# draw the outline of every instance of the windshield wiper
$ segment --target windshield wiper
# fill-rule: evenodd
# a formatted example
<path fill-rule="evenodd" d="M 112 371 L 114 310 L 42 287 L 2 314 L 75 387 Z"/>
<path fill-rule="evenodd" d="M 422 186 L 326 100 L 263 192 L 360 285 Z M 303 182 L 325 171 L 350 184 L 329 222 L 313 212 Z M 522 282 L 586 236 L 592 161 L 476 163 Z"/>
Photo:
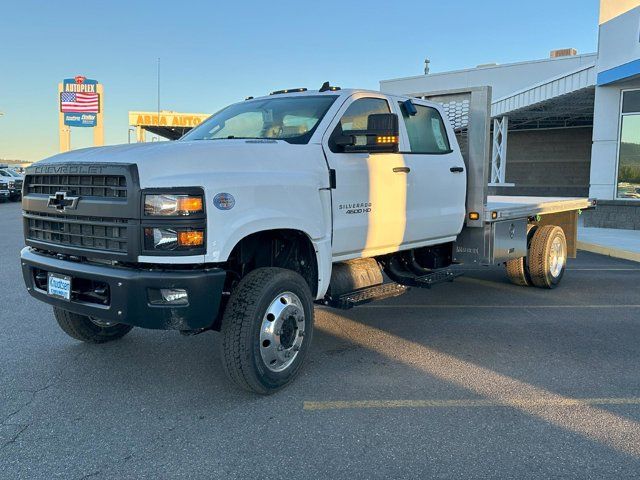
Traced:
<path fill-rule="evenodd" d="M 230 135 L 226 137 L 211 138 L 211 140 L 231 139 L 266 139 L 263 137 L 250 137 L 238 136 Z"/>

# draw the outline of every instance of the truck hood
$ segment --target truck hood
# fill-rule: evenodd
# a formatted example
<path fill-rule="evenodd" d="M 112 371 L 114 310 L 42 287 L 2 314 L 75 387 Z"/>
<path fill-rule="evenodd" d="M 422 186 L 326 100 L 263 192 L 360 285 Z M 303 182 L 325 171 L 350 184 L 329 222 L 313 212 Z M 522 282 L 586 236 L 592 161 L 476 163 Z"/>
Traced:
<path fill-rule="evenodd" d="M 142 188 L 150 187 L 194 185 L 194 179 L 213 174 L 219 179 L 226 174 L 230 175 L 265 172 L 273 173 L 280 170 L 291 172 L 292 165 L 301 174 L 305 169 L 305 162 L 299 162 L 300 158 L 322 157 L 321 146 L 316 144 L 302 145 L 294 145 L 283 141 L 263 140 L 222 139 L 220 140 L 180 141 L 122 145 L 81 149 L 63 153 L 42 160 L 39 164 L 63 163 L 133 163 L 137 165 Z M 317 174 L 319 166 L 317 162 L 311 162 L 306 166 Z"/>

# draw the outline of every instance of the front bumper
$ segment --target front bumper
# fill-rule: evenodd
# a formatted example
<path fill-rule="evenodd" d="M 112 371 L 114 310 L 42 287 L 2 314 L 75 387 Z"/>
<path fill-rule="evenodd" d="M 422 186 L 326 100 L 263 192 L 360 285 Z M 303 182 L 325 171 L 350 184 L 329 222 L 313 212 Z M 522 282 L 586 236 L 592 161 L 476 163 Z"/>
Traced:
<path fill-rule="evenodd" d="M 25 247 L 21 253 L 22 270 L 25 283 L 30 294 L 37 299 L 62 309 L 103 320 L 116 322 L 151 329 L 192 330 L 212 327 L 219 314 L 226 273 L 223 269 L 215 268 L 196 270 L 177 270 L 151 271 L 143 269 L 113 267 L 62 260 L 34 252 L 31 248 Z M 70 301 L 49 296 L 36 276 L 45 274 L 51 272 L 72 277 L 72 297 Z M 178 288 L 187 290 L 189 297 L 188 304 L 183 306 L 171 305 L 150 305 L 148 289 Z M 103 301 L 95 301 L 82 290 L 98 285 L 107 292 Z"/>
<path fill-rule="evenodd" d="M 4 190 L 0 189 L 0 198 L 4 199 L 9 198 L 11 194 L 9 190 Z"/>

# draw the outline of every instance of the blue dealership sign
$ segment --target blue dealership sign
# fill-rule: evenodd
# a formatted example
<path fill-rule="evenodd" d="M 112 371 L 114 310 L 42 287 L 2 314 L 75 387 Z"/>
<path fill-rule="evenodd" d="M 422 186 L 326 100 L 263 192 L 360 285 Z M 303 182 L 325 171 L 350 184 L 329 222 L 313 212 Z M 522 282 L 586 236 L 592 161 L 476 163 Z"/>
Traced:
<path fill-rule="evenodd" d="M 68 126 L 77 127 L 95 127 L 97 124 L 97 113 L 64 113 L 64 124 Z"/>

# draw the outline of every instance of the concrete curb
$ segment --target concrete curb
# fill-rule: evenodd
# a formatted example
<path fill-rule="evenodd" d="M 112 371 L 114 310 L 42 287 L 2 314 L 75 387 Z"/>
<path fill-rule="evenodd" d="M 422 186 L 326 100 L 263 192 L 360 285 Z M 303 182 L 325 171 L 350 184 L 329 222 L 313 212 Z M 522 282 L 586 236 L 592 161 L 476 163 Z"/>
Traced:
<path fill-rule="evenodd" d="M 640 262 L 640 252 L 633 252 L 616 248 L 581 241 L 577 241 L 577 249 L 594 253 L 631 261 Z"/>

